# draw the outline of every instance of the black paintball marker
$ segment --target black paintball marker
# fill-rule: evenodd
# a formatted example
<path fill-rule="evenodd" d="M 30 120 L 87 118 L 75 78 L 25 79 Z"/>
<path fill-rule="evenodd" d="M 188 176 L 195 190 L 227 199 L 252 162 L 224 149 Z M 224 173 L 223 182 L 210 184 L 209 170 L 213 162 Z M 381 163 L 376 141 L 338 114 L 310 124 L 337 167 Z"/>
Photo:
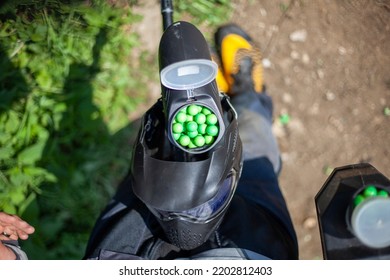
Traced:
<path fill-rule="evenodd" d="M 172 1 L 161 1 L 164 29 L 159 48 L 159 61 L 161 88 L 161 97 L 143 117 L 141 128 L 135 144 L 131 168 L 133 190 L 136 196 L 144 202 L 157 219 L 171 243 L 182 249 L 189 250 L 197 247 L 204 243 L 221 221 L 235 191 L 242 167 L 242 146 L 238 133 L 237 114 L 231 105 L 227 96 L 219 92 L 215 79 L 218 71 L 218 65 L 212 61 L 208 44 L 202 34 L 194 25 L 183 21 L 173 22 L 172 17 L 173 12 Z"/>
<path fill-rule="evenodd" d="M 163 23 L 165 31 L 160 41 L 159 54 L 160 77 L 162 88 L 162 98 L 165 116 L 167 123 L 168 137 L 171 143 L 190 154 L 196 154 L 203 153 L 209 150 L 221 140 L 225 131 L 225 123 L 223 119 L 223 111 L 219 92 L 215 80 L 218 70 L 217 64 L 211 60 L 208 44 L 199 30 L 191 23 L 180 21 L 172 24 L 172 2 L 164 0 L 162 4 Z"/>

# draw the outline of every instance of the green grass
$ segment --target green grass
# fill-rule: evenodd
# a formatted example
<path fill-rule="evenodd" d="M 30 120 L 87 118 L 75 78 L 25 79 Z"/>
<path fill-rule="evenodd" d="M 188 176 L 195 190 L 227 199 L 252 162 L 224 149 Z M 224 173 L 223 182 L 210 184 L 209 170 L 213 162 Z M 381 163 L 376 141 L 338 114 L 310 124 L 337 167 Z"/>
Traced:
<path fill-rule="evenodd" d="M 209 26 L 216 26 L 225 23 L 230 20 L 230 15 L 232 11 L 231 0 L 199 0 L 195 1 L 177 0 L 173 0 L 175 15 L 175 20 L 180 20 L 183 16 L 183 14 L 189 14 L 191 17 L 191 22 L 197 25 L 201 24 L 205 24 Z"/>
<path fill-rule="evenodd" d="M 140 43 L 138 35 L 129 31 L 134 23 L 140 20 L 140 16 L 133 14 L 130 6 L 122 7 L 110 6 L 107 1 L 93 1 L 87 6 L 84 1 L 72 1 L 72 5 L 60 0 L 37 1 L 18 0 L 0 4 L 0 124 L 0 210 L 20 215 L 37 228 L 35 234 L 27 241 L 22 244 L 30 259 L 78 259 L 82 258 L 89 235 L 97 217 L 115 191 L 116 186 L 128 171 L 132 151 L 131 140 L 137 132 L 129 120 L 129 115 L 147 99 L 147 83 L 156 82 L 159 73 L 155 73 L 155 59 L 145 52 L 135 59 L 133 54 Z M 198 0 L 189 5 L 187 1 L 177 1 L 177 17 L 186 13 L 196 18 L 195 22 L 212 26 L 225 20 L 230 1 L 212 1 Z M 211 8 L 216 12 L 212 17 L 209 12 Z"/>

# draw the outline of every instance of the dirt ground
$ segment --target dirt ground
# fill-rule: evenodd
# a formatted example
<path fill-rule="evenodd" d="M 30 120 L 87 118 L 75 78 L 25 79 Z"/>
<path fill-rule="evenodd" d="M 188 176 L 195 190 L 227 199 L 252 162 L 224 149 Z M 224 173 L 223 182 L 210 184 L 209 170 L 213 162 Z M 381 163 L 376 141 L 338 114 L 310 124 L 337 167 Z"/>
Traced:
<path fill-rule="evenodd" d="M 288 204 L 299 239 L 300 259 L 322 259 L 322 252 L 315 207 L 314 198 L 333 168 L 354 163 L 369 162 L 386 176 L 390 176 L 390 0 L 322 0 L 318 1 L 302 0 L 291 1 L 257 0 L 233 0 L 234 6 L 233 21 L 243 27 L 253 38 L 263 52 L 267 88 L 275 103 L 275 114 L 274 131 L 278 139 L 283 161 L 283 168 L 280 178 L 280 184 Z M 148 29 L 149 37 L 144 39 L 151 51 L 156 51 L 161 32 L 159 8 L 155 1 L 141 1 L 140 12 L 147 10 L 148 17 L 155 20 L 143 21 L 139 28 Z M 286 125 L 282 125 L 278 117 L 285 113 L 291 118 Z"/>

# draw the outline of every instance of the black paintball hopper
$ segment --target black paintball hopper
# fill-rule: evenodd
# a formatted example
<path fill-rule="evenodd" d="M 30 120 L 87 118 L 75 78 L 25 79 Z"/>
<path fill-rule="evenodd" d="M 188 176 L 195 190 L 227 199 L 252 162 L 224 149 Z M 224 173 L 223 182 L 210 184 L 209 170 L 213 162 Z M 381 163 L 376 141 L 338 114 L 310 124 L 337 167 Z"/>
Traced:
<path fill-rule="evenodd" d="M 223 118 L 223 111 L 221 105 L 221 97 L 215 79 L 218 69 L 217 65 L 212 61 L 208 45 L 205 39 L 201 33 L 196 27 L 189 23 L 180 21 L 173 24 L 165 31 L 160 42 L 159 51 L 159 59 L 162 96 L 168 131 L 170 131 L 171 126 L 175 116 L 182 109 L 193 104 L 207 107 L 218 117 L 219 133 L 213 144 L 204 147 L 188 149 L 178 144 L 173 138 L 172 133 L 168 133 L 168 138 L 173 144 L 189 153 L 202 153 L 213 148 L 221 139 L 225 132 L 225 126 Z"/>
<path fill-rule="evenodd" d="M 353 207 L 352 202 L 354 198 L 365 186 L 370 185 L 380 186 L 384 190 L 390 191 L 390 180 L 369 164 L 365 163 L 352 165 L 336 168 L 332 173 L 316 196 L 315 200 L 320 231 L 324 259 L 334 260 L 351 259 L 349 260 L 362 259 L 390 259 L 390 246 L 379 248 L 374 248 L 365 244 L 355 235 L 351 225 L 351 214 Z M 381 213 L 387 215 L 386 220 L 388 220 L 389 213 Z M 385 235 L 390 236 L 390 232 L 384 232 Z M 388 231 L 388 226 L 383 230 Z M 387 205 L 390 201 L 386 201 Z"/>
<path fill-rule="evenodd" d="M 179 216 L 168 221 L 155 214 L 170 243 L 182 249 L 189 250 L 201 245 L 220 223 L 235 191 L 242 167 L 242 146 L 238 131 L 237 114 L 231 105 L 227 96 L 219 94 L 215 79 L 217 68 L 211 60 L 208 46 L 202 34 L 191 24 L 184 22 L 176 22 L 168 27 L 162 37 L 159 50 L 160 60 L 160 71 L 162 96 L 151 109 L 147 111 L 143 117 L 141 127 L 134 148 L 131 166 L 132 184 L 135 195 L 154 213 L 158 212 L 182 212 L 204 204 L 216 197 L 218 192 L 225 181 L 231 174 L 235 174 L 228 196 L 224 202 L 224 207 L 208 218 L 201 221 Z M 217 116 L 219 127 L 219 133 L 214 142 L 210 145 L 203 147 L 188 149 L 179 145 L 173 137 L 171 129 L 174 118 L 178 111 L 192 104 L 203 106 L 210 109 Z"/>

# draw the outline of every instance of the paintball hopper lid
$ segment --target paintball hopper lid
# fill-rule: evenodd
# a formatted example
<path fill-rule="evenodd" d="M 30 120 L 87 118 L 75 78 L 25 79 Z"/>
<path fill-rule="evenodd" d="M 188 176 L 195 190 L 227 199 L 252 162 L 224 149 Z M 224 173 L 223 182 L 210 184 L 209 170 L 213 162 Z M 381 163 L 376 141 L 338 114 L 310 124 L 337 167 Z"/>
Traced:
<path fill-rule="evenodd" d="M 351 219 L 351 225 L 356 236 L 364 244 L 373 248 L 382 248 L 390 246 L 390 198 L 383 198 L 377 197 L 361 202 L 354 210 Z"/>
<path fill-rule="evenodd" d="M 217 75 L 218 67 L 216 63 L 210 60 L 204 59 L 192 59 L 174 63 L 166 67 L 162 70 L 160 74 L 161 82 L 164 86 L 171 89 L 180 90 L 189 90 L 201 87 L 213 81 Z"/>
<path fill-rule="evenodd" d="M 161 84 L 167 88 L 175 90 L 189 90 L 202 87 L 210 83 L 216 78 L 218 67 L 216 63 L 212 61 L 208 44 L 200 31 L 193 25 L 187 22 L 180 21 L 171 25 L 164 33 L 161 39 L 159 49 L 159 63 Z"/>

